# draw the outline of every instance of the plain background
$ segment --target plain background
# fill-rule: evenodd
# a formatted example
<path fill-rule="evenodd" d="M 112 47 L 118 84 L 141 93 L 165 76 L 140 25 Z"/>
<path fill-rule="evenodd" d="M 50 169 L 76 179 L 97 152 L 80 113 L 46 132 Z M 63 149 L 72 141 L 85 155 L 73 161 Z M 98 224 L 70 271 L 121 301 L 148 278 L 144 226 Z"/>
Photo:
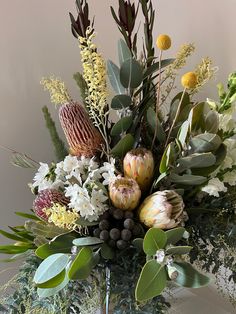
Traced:
<path fill-rule="evenodd" d="M 79 98 L 78 90 L 72 78 L 73 73 L 81 69 L 79 49 L 76 40 L 71 34 L 68 12 L 75 12 L 74 0 L 0 0 L 0 104 L 1 108 L 0 117 L 0 144 L 28 154 L 38 161 L 49 162 L 53 160 L 53 151 L 47 131 L 45 127 L 41 111 L 41 106 L 48 105 L 54 118 L 57 120 L 57 111 L 54 105 L 50 104 L 48 95 L 39 84 L 40 78 L 53 74 L 63 79 L 74 98 Z M 203 99 L 216 97 L 216 90 L 215 86 L 218 81 L 225 82 L 228 74 L 236 69 L 236 59 L 235 54 L 236 46 L 235 35 L 236 23 L 235 19 L 236 5 L 236 0 L 153 0 L 156 11 L 156 22 L 154 35 L 165 33 L 171 35 L 173 44 L 171 49 L 166 56 L 174 56 L 181 43 L 195 42 L 197 49 L 186 68 L 187 72 L 205 56 L 211 56 L 219 69 L 216 78 L 198 95 Z M 33 198 L 27 185 L 32 179 L 33 171 L 15 168 L 10 163 L 10 153 L 0 149 L 0 198 L 1 228 L 23 222 L 14 215 L 14 211 L 24 211 L 31 208 Z M 91 17 L 96 12 L 96 26 L 98 47 L 105 57 L 117 61 L 116 47 L 120 35 L 110 15 L 109 5 L 117 6 L 117 0 L 89 0 L 91 8 Z M 218 307 L 215 313 L 226 313 Z M 0 281 L 4 281 L 5 274 L 1 274 Z M 206 308 L 200 312 L 210 313 Z M 1 238 L 1 244 L 6 242 Z M 193 308 L 189 313 L 195 313 Z"/>

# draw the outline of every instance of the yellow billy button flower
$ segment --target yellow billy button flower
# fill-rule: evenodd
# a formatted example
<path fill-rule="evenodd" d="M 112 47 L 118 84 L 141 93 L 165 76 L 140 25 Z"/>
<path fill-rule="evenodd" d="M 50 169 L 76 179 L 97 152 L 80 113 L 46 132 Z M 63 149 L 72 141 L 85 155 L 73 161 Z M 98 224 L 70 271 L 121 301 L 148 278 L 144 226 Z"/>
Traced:
<path fill-rule="evenodd" d="M 197 75 L 193 72 L 188 72 L 184 74 L 181 79 L 181 83 L 184 88 L 188 89 L 192 89 L 196 87 L 198 81 L 197 79 Z"/>
<path fill-rule="evenodd" d="M 109 186 L 109 195 L 113 205 L 117 208 L 124 210 L 133 210 L 138 206 L 140 199 L 141 195 L 141 191 L 138 184 L 137 183 L 134 179 L 130 178 L 126 178 L 118 176 L 118 177 L 111 182 Z"/>
<path fill-rule="evenodd" d="M 171 39 L 168 35 L 164 34 L 162 34 L 158 36 L 156 43 L 157 47 L 161 50 L 168 50 L 171 46 Z"/>
<path fill-rule="evenodd" d="M 140 221 L 150 228 L 152 227 L 164 229 L 169 229 L 173 228 L 177 226 L 183 222 L 187 214 L 183 211 L 184 205 L 182 197 L 173 190 L 166 190 L 164 191 L 159 191 L 147 197 L 142 204 L 139 210 L 139 217 Z"/>
<path fill-rule="evenodd" d="M 125 177 L 128 177 L 134 179 L 139 185 L 141 190 L 144 191 L 148 189 L 152 180 L 154 171 L 154 161 L 153 157 L 152 152 L 144 148 L 138 148 L 128 152 L 125 156 L 125 157 L 123 161 L 123 166 Z"/>

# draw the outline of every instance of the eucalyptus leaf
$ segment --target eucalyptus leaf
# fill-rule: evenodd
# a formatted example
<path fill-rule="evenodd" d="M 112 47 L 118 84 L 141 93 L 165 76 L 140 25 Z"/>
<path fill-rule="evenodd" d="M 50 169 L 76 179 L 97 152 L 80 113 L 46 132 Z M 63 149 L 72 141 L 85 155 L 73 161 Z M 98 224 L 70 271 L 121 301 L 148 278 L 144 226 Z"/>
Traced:
<path fill-rule="evenodd" d="M 187 137 L 189 130 L 189 122 L 187 121 L 185 121 L 181 126 L 178 132 L 178 133 L 177 137 L 180 142 L 182 146 L 183 148 L 186 142 Z"/>
<path fill-rule="evenodd" d="M 134 137 L 130 134 L 126 134 L 115 146 L 115 147 L 112 148 L 111 153 L 113 155 L 120 158 L 124 157 L 124 156 L 127 152 L 133 148 L 135 141 Z"/>
<path fill-rule="evenodd" d="M 80 247 L 85 246 L 89 246 L 93 245 L 102 244 L 104 241 L 98 238 L 94 237 L 83 237 L 75 239 L 74 238 L 73 243 L 74 245 Z"/>
<path fill-rule="evenodd" d="M 216 111 L 212 110 L 210 110 L 207 114 L 205 118 L 205 130 L 210 133 L 217 133 L 219 128 L 219 115 Z"/>
<path fill-rule="evenodd" d="M 178 227 L 173 229 L 165 231 L 167 238 L 167 244 L 171 244 L 173 245 L 180 241 L 183 237 L 185 230 L 186 229 L 182 227 Z"/>
<path fill-rule="evenodd" d="M 51 241 L 38 247 L 35 253 L 38 257 L 44 259 L 53 254 L 58 253 L 71 253 L 71 248 L 73 245 L 72 243 L 75 238 L 75 237 L 69 234 L 65 234 L 67 235 L 62 235 L 57 237 L 54 241 Z"/>
<path fill-rule="evenodd" d="M 56 287 L 52 288 L 42 289 L 44 288 L 39 288 L 37 289 L 37 293 L 40 299 L 45 298 L 52 296 L 56 294 L 60 291 L 66 287 L 69 282 L 69 278 L 67 274 L 66 274 L 64 279 L 62 283 Z"/>
<path fill-rule="evenodd" d="M 116 93 L 119 94 L 125 94 L 125 89 L 122 85 L 120 79 L 120 70 L 116 64 L 115 64 L 110 60 L 108 60 L 107 65 L 108 78 L 109 78 L 111 85 Z"/>
<path fill-rule="evenodd" d="M 37 284 L 36 286 L 40 288 L 54 288 L 61 284 L 64 281 L 66 273 L 65 269 L 63 269 L 62 272 L 57 275 L 51 279 L 46 282 L 44 282 L 41 284 Z"/>
<path fill-rule="evenodd" d="M 222 142 L 221 137 L 220 139 L 219 135 L 212 133 L 203 133 L 193 137 L 190 141 L 190 145 L 192 149 L 193 149 L 195 153 L 199 153 L 210 152 L 216 151 L 220 146 Z"/>
<path fill-rule="evenodd" d="M 119 58 L 120 66 L 127 60 L 132 58 L 132 54 L 129 48 L 126 43 L 123 39 L 119 39 L 118 44 L 118 54 Z"/>
<path fill-rule="evenodd" d="M 203 176 L 194 175 L 190 175 L 186 174 L 182 175 L 181 176 L 173 173 L 169 177 L 171 181 L 171 182 L 184 185 L 191 186 L 200 185 L 207 181 L 207 178 Z"/>
<path fill-rule="evenodd" d="M 136 88 L 142 83 L 143 77 L 143 73 L 142 67 L 139 62 L 132 58 L 127 60 L 122 64 L 120 71 L 120 80 L 122 85 L 126 88 Z"/>
<path fill-rule="evenodd" d="M 172 265 L 177 269 L 178 275 L 175 281 L 178 285 L 185 287 L 192 288 L 199 288 L 205 286 L 207 286 L 210 282 L 210 278 L 202 274 L 195 269 L 191 264 L 184 262 L 176 262 Z"/>
<path fill-rule="evenodd" d="M 154 135 L 157 128 L 157 136 L 158 140 L 162 143 L 165 141 L 166 137 L 166 135 L 159 120 L 156 115 L 156 113 L 153 108 L 149 107 L 147 111 L 147 119 L 148 125 L 149 125 Z"/>
<path fill-rule="evenodd" d="M 167 171 L 169 167 L 173 162 L 175 158 L 175 146 L 174 142 L 170 142 L 172 143 L 169 143 L 165 150 L 160 163 L 159 170 L 161 174 L 167 172 Z"/>
<path fill-rule="evenodd" d="M 167 273 L 164 267 L 159 264 L 154 260 L 149 260 L 151 261 L 147 261 L 142 270 L 139 278 L 138 281 L 135 292 L 135 297 L 137 301 L 141 302 L 146 301 L 161 294 L 162 292 L 165 288 L 167 284 Z"/>
<path fill-rule="evenodd" d="M 133 117 L 131 116 L 127 116 L 122 118 L 112 127 L 110 134 L 112 135 L 110 136 L 116 136 L 122 134 L 128 130 L 132 124 L 133 120 Z"/>
<path fill-rule="evenodd" d="M 132 243 L 134 247 L 140 251 L 143 251 L 143 240 L 144 242 L 143 238 L 137 238 L 133 240 Z"/>
<path fill-rule="evenodd" d="M 131 105 L 132 101 L 131 97 L 128 95 L 116 95 L 112 100 L 111 104 L 111 108 L 115 110 L 119 110 L 129 107 Z"/>
<path fill-rule="evenodd" d="M 104 259 L 108 260 L 113 259 L 115 255 L 114 250 L 105 243 L 103 243 L 101 247 L 101 255 Z"/>
<path fill-rule="evenodd" d="M 91 249 L 87 247 L 83 247 L 79 252 L 75 259 L 71 265 L 71 266 L 68 273 L 69 278 L 73 280 L 80 280 L 85 279 L 90 275 L 92 268 L 93 257 L 93 253 Z"/>
<path fill-rule="evenodd" d="M 182 255 L 187 254 L 191 251 L 193 247 L 189 246 L 173 246 L 169 248 L 167 248 L 166 253 L 172 255 Z"/>
<path fill-rule="evenodd" d="M 211 153 L 210 152 L 208 153 L 195 153 L 185 157 L 183 157 L 177 160 L 177 161 L 179 164 L 181 166 L 185 168 L 198 168 L 202 167 L 203 168 L 208 167 L 214 165 L 216 161 L 216 157 Z"/>
<path fill-rule="evenodd" d="M 158 228 L 150 228 L 145 235 L 143 243 L 143 249 L 146 255 L 155 255 L 156 253 L 159 249 L 163 249 L 165 246 L 167 241 L 167 237 L 164 231 Z"/>
<path fill-rule="evenodd" d="M 70 258 L 69 256 L 65 254 L 58 253 L 52 255 L 47 258 L 40 264 L 35 273 L 33 281 L 37 284 L 41 284 L 46 282 L 57 276 L 59 274 L 65 269 L 68 263 Z"/>

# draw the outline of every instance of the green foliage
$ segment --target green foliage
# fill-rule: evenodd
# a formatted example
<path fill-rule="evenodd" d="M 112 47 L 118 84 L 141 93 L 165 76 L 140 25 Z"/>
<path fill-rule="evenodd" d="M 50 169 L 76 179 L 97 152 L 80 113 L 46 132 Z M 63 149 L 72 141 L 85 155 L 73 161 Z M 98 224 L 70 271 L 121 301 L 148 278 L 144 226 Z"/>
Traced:
<path fill-rule="evenodd" d="M 143 249 L 146 255 L 155 255 L 156 251 L 165 247 L 167 239 L 165 232 L 163 230 L 155 228 L 150 228 L 145 235 L 143 245 Z"/>
<path fill-rule="evenodd" d="M 111 104 L 111 108 L 115 110 L 119 110 L 122 109 L 127 108 L 131 105 L 132 101 L 131 97 L 127 95 L 116 95 L 112 100 Z"/>
<path fill-rule="evenodd" d="M 184 262 L 176 262 L 175 261 L 174 266 L 177 270 L 178 274 L 177 279 L 176 277 L 175 282 L 181 286 L 191 288 L 199 288 L 208 285 L 210 282 L 210 278 L 200 273 L 195 269 L 193 267 L 191 264 Z"/>
<path fill-rule="evenodd" d="M 139 87 L 143 79 L 143 71 L 142 67 L 139 62 L 134 59 L 129 59 L 125 61 L 124 62 L 121 67 L 120 72 L 120 80 L 123 86 L 128 89 L 135 88 Z"/>
<path fill-rule="evenodd" d="M 118 42 L 118 53 L 120 66 L 127 60 L 132 58 L 132 54 L 129 48 L 126 43 L 123 39 L 120 39 Z"/>
<path fill-rule="evenodd" d="M 102 242 L 104 241 L 100 239 L 95 237 L 83 237 L 75 239 L 74 238 L 73 243 L 74 245 L 79 247 L 88 246 L 100 244 L 104 243 Z"/>
<path fill-rule="evenodd" d="M 120 78 L 120 71 L 119 67 L 110 60 L 108 60 L 107 63 L 107 72 L 110 83 L 114 90 L 117 94 L 121 95 L 125 94 L 125 89 L 121 83 Z"/>
<path fill-rule="evenodd" d="M 74 74 L 73 77 L 77 84 L 79 88 L 81 97 L 84 105 L 85 105 L 86 108 L 86 98 L 88 94 L 88 88 L 86 82 L 83 77 L 83 75 L 79 72 L 78 72 Z"/>
<path fill-rule="evenodd" d="M 85 279 L 90 275 L 93 265 L 93 256 L 92 251 L 91 249 L 87 247 L 82 247 L 75 259 L 72 263 L 70 268 L 68 272 L 68 275 L 71 280 L 80 280 Z"/>
<path fill-rule="evenodd" d="M 51 255 L 44 260 L 40 265 L 36 271 L 35 274 L 34 279 L 33 279 L 36 284 L 39 285 L 43 283 L 46 283 L 53 279 L 62 272 L 64 271 L 70 259 L 68 255 L 60 253 L 56 253 L 56 254 Z M 64 273 L 63 280 L 65 276 L 65 274 Z M 51 286 L 54 287 L 54 286 L 55 285 Z"/>
<path fill-rule="evenodd" d="M 124 157 L 127 152 L 133 148 L 135 141 L 134 137 L 130 134 L 126 134 L 113 148 L 112 147 L 111 154 L 117 157 L 121 157 L 120 158 Z"/>
<path fill-rule="evenodd" d="M 132 116 L 127 116 L 122 118 L 112 127 L 111 132 L 111 136 L 115 136 L 123 134 L 125 132 L 129 129 L 132 124 L 133 120 Z"/>
<path fill-rule="evenodd" d="M 59 161 L 64 160 L 64 159 L 68 154 L 68 152 L 63 141 L 60 138 L 57 132 L 55 124 L 51 117 L 50 113 L 46 105 L 42 109 L 43 112 L 46 125 L 47 128 L 50 134 L 51 139 L 53 144 L 55 153 L 58 162 Z"/>
<path fill-rule="evenodd" d="M 165 268 L 154 260 L 147 261 L 143 268 L 138 281 L 135 293 L 136 299 L 137 301 L 142 302 L 150 299 L 162 293 L 166 286 L 167 278 L 167 274 Z"/>

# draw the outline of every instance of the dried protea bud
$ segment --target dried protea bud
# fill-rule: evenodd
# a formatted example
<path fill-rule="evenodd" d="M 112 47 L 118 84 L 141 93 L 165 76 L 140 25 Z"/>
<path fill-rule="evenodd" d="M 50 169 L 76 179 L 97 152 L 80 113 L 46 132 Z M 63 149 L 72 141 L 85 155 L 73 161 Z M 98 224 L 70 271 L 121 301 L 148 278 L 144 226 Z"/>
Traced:
<path fill-rule="evenodd" d="M 153 157 L 152 152 L 144 148 L 138 148 L 133 150 L 132 150 L 126 154 L 126 155 L 123 162 L 124 173 L 126 177 L 129 177 L 134 179 L 139 185 L 141 190 L 144 191 L 148 189 L 152 180 L 154 171 L 154 161 Z"/>
<path fill-rule="evenodd" d="M 109 188 L 109 195 L 112 202 L 115 207 L 124 210 L 130 210 L 130 211 L 136 208 L 139 202 L 141 195 L 141 191 L 136 181 L 130 178 L 118 177 L 110 183 Z"/>
<path fill-rule="evenodd" d="M 41 218 L 42 219 L 47 221 L 47 216 L 43 210 L 46 208 L 49 208 L 55 203 L 67 206 L 69 202 L 69 199 L 64 196 L 64 194 L 54 189 L 46 189 L 41 191 L 40 191 L 33 203 L 33 209 L 37 216 Z"/>
<path fill-rule="evenodd" d="M 183 222 L 184 218 L 184 205 L 182 197 L 179 194 L 172 190 L 167 190 L 163 191 L 159 191 L 151 195 L 145 199 L 141 206 L 139 211 L 139 215 L 140 221 L 148 227 L 154 227 L 164 229 L 169 229 L 173 228 L 177 226 Z"/>
<path fill-rule="evenodd" d="M 59 110 L 59 115 L 60 121 L 70 148 L 70 154 L 76 156 L 81 156 L 92 157 L 96 154 L 98 150 L 101 150 L 101 146 L 103 142 L 102 136 L 92 123 L 86 111 L 80 104 L 76 103 L 69 103 L 61 106 Z"/>

